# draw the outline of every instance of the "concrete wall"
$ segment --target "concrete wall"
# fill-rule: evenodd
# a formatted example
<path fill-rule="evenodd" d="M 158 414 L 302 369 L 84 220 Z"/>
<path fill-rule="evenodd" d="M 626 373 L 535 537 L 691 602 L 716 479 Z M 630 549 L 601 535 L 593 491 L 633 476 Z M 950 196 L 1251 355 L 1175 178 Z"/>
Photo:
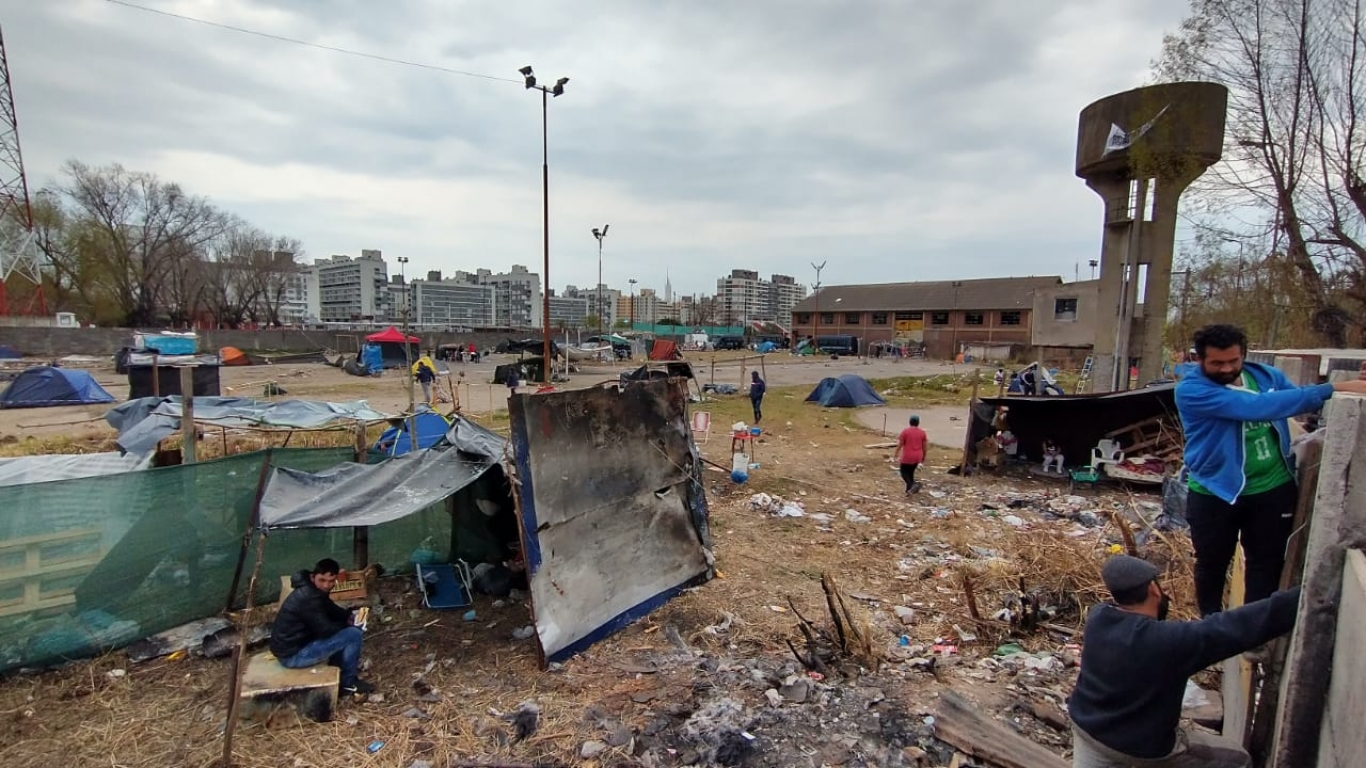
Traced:
<path fill-rule="evenodd" d="M 1360 764 L 1366 752 L 1366 728 L 1362 728 L 1363 718 L 1366 714 L 1366 622 L 1366 557 L 1361 550 L 1348 550 L 1345 564 L 1331 679 L 1323 721 L 1317 767 L 1322 768 L 1339 768 Z"/>
<path fill-rule="evenodd" d="M 53 358 L 68 355 L 111 356 L 120 348 L 129 344 L 133 333 L 130 329 L 102 328 L 9 327 L 0 327 L 0 344 L 10 345 L 27 356 Z M 279 351 L 302 352 L 323 349 L 355 351 L 355 340 L 362 340 L 369 332 L 360 331 L 343 333 L 284 329 L 253 331 L 204 331 L 199 333 L 201 350 L 216 350 L 225 346 L 234 346 L 246 351 Z M 491 347 L 506 339 L 540 338 L 539 329 L 511 329 L 502 331 L 480 331 L 469 333 L 430 333 L 414 334 L 421 338 L 424 347 L 433 347 L 446 343 L 467 343 L 473 340 L 481 349 Z"/>
<path fill-rule="evenodd" d="M 1063 284 L 1055 287 L 1036 289 L 1033 300 L 1033 310 L 1031 314 L 1031 344 L 1037 347 L 1080 347 L 1089 348 L 1093 345 L 1096 325 L 1099 280 Z M 1069 298 L 1077 298 L 1077 313 L 1074 320 L 1060 320 L 1055 317 L 1056 300 Z"/>

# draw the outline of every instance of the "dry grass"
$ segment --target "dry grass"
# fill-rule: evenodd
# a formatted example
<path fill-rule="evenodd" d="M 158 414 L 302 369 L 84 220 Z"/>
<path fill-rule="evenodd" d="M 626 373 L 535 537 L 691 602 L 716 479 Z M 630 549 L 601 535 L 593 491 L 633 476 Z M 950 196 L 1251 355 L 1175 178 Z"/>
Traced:
<path fill-rule="evenodd" d="M 1102 597 L 1098 571 L 1110 544 L 1123 541 L 1113 523 L 1072 536 L 1075 526 L 1023 511 L 1030 527 L 1015 529 L 980 507 L 1001 492 L 1058 493 L 1058 486 L 1031 479 L 1003 481 L 991 475 L 960 478 L 944 474 L 958 459 L 956 452 L 933 448 L 927 464 L 926 493 L 908 500 L 883 452 L 864 449 L 875 435 L 854 425 L 849 412 L 802 404 L 809 386 L 771 389 L 765 401 L 765 428 L 749 483 L 736 487 L 722 471 L 704 471 L 719 578 L 687 593 L 553 671 L 541 671 L 532 642 L 511 640 L 511 631 L 530 622 L 524 605 L 498 607 L 480 597 L 476 622 L 461 622 L 459 613 L 422 610 L 404 578 L 381 580 L 387 621 L 372 625 L 365 652 L 385 701 L 343 705 L 334 723 L 301 723 L 289 713 L 238 731 L 234 756 L 241 766 L 389 766 L 407 768 L 416 757 L 441 765 L 472 761 L 504 764 L 579 765 L 578 749 L 583 740 L 604 738 L 602 718 L 638 730 L 662 718 L 676 724 L 711 694 L 716 681 L 698 667 L 695 650 L 712 659 L 792 658 L 786 642 L 802 640 L 788 602 L 817 622 L 828 619 L 821 577 L 834 577 L 861 626 L 866 623 L 873 658 L 893 659 L 901 633 L 921 643 L 955 636 L 958 627 L 980 637 L 960 647 L 964 655 L 988 653 L 1003 638 L 1018 639 L 1031 649 L 1056 648 L 1057 640 L 1041 629 L 1027 632 L 990 618 L 1021 586 L 1055 604 L 1087 605 Z M 0 686 L 0 734 L 9 766 L 51 766 L 57 754 L 65 766 L 210 766 L 219 755 L 229 664 L 201 659 L 157 660 L 130 669 L 120 653 L 51 672 L 11 677 Z M 713 435 L 702 448 L 705 457 L 729 467 L 728 424 L 751 417 L 747 397 L 717 397 L 695 408 L 713 412 Z M 1183 539 L 1151 545 L 1148 555 L 1166 564 L 1178 612 L 1190 612 L 1189 556 Z M 777 518 L 750 508 L 749 497 L 759 491 L 802 500 L 808 518 Z M 535 735 L 514 744 L 505 715 L 527 700 L 538 702 L 542 717 Z M 762 686 L 724 691 L 752 707 L 763 707 Z M 890 612 L 893 605 L 915 605 L 918 621 L 903 627 Z M 974 621 L 967 605 L 962 576 L 972 578 L 981 621 Z M 438 702 L 417 702 L 416 677 L 441 692 Z M 1096 499 L 1102 509 L 1126 509 L 1131 499 L 1109 493 Z M 601 764 L 624 764 L 630 757 L 616 748 L 598 757 Z M 322 433 L 308 439 L 351 445 L 349 433 Z M 836 517 L 823 531 L 808 515 L 820 511 Z M 847 508 L 873 518 L 859 525 L 843 518 Z M 1057 619 L 1066 626 L 1081 624 L 1075 607 Z M 495 429 L 506 427 L 506 413 L 480 420 Z M 956 511 L 944 520 L 928 514 L 937 505 Z M 111 680 L 106 671 L 127 667 L 128 676 Z M 377 739 L 386 745 L 371 756 L 364 747 Z M 423 718 L 403 715 L 416 706 Z"/>

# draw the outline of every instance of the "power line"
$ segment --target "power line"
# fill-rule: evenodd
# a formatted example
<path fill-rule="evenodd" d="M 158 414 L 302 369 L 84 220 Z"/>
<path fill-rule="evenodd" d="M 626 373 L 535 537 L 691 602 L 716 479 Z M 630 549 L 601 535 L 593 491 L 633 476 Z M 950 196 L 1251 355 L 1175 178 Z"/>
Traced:
<path fill-rule="evenodd" d="M 521 84 L 520 80 L 500 77 L 405 60 L 338 47 L 325 45 L 279 35 L 244 28 L 148 7 L 123 0 L 106 0 L 110 3 L 150 13 L 221 29 L 292 44 L 394 64 L 483 79 Z"/>

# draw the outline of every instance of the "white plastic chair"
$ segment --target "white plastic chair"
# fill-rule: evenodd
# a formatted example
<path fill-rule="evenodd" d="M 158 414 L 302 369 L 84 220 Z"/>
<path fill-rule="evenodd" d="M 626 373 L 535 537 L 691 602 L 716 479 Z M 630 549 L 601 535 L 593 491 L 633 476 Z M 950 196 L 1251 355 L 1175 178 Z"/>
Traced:
<path fill-rule="evenodd" d="M 1092 451 L 1091 467 L 1098 467 L 1104 464 L 1111 463 L 1118 464 L 1124 460 L 1124 454 L 1118 441 L 1110 439 L 1102 439 Z"/>
<path fill-rule="evenodd" d="M 711 412 L 695 411 L 692 418 L 691 427 L 692 432 L 695 439 L 698 434 L 702 435 L 701 442 L 706 443 L 709 439 L 711 423 Z"/>

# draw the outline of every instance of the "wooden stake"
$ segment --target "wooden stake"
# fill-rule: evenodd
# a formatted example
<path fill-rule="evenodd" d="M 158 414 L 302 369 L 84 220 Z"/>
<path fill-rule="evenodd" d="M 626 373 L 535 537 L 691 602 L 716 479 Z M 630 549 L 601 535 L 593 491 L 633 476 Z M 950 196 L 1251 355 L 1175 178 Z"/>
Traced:
<path fill-rule="evenodd" d="M 969 456 L 971 450 L 975 408 L 978 397 L 980 382 L 980 369 L 975 369 L 968 411 L 968 420 L 964 447 L 960 467 L 960 477 L 966 477 L 968 468 Z"/>
<path fill-rule="evenodd" d="M 356 570 L 363 570 L 369 565 L 368 558 L 368 538 L 369 528 L 365 526 L 354 526 L 353 531 L 353 562 Z M 367 426 L 364 421 L 359 420 L 355 421 L 355 462 L 364 463 L 368 453 L 368 445 Z"/>
<path fill-rule="evenodd" d="M 236 566 L 225 605 L 225 612 L 231 612 L 236 596 L 250 543 L 251 537 L 259 525 L 261 503 L 272 466 L 272 449 L 267 448 L 262 459 L 262 464 L 259 472 L 252 510 L 243 537 Z"/>
<path fill-rule="evenodd" d="M 224 768 L 232 768 L 232 743 L 238 715 L 238 707 L 242 683 L 243 661 L 246 651 L 249 630 L 257 584 L 262 566 L 266 536 L 261 532 L 258 537 L 256 560 L 248 587 L 246 607 L 238 626 L 239 638 L 238 644 L 234 652 L 232 671 L 232 683 L 230 687 L 230 698 L 225 726 L 223 754 L 221 764 Z"/>
<path fill-rule="evenodd" d="M 179 369 L 182 404 L 181 428 L 182 444 L 182 463 L 191 464 L 196 462 L 196 440 L 197 432 L 194 420 L 194 407 L 193 384 L 194 367 L 184 366 Z"/>

